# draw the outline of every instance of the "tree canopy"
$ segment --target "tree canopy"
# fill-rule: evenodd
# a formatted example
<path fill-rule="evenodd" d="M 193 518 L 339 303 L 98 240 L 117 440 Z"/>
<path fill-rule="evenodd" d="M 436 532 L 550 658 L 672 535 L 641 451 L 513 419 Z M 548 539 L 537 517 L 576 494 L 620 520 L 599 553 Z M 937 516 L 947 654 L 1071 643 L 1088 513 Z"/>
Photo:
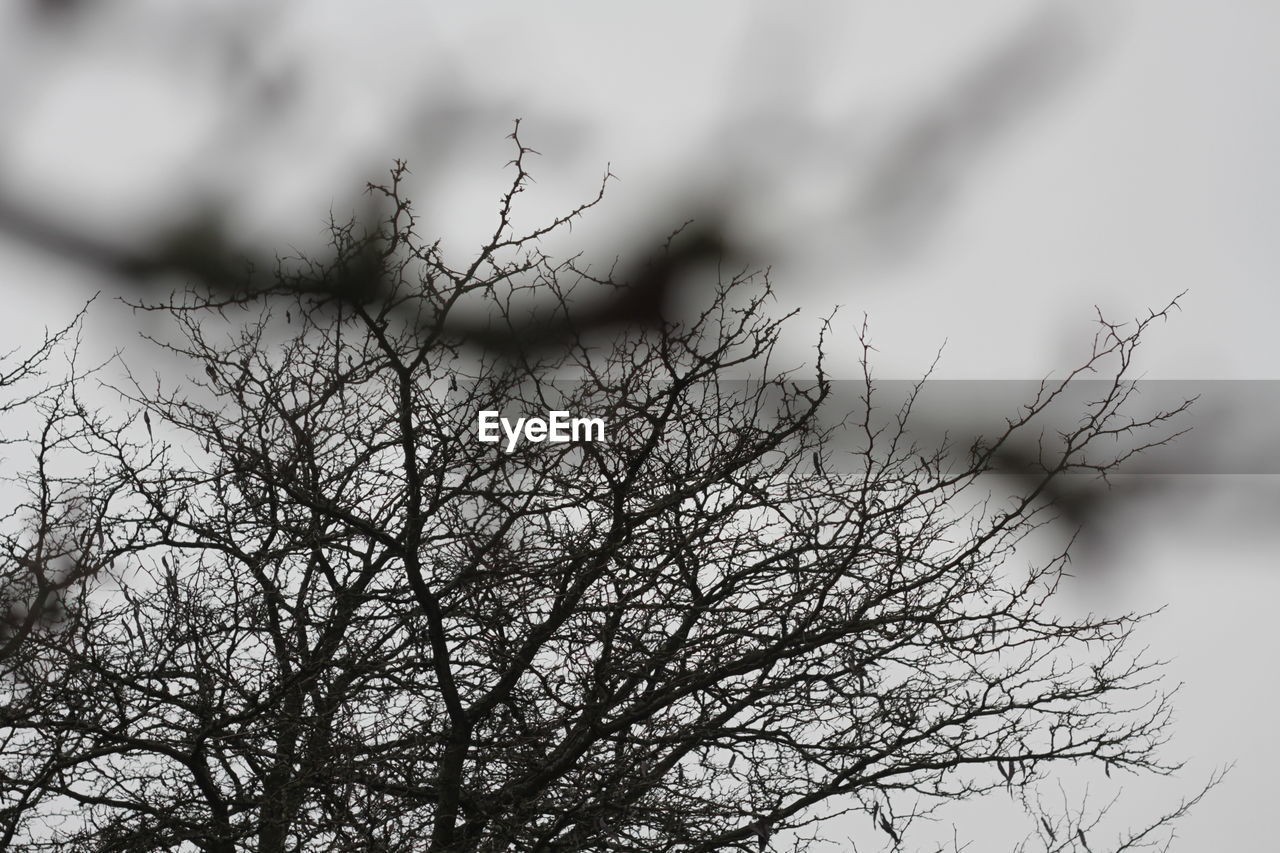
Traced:
<path fill-rule="evenodd" d="M 932 442 L 912 432 L 911 401 L 887 411 L 878 404 L 865 328 L 852 411 L 840 409 L 820 338 L 809 368 L 779 366 L 775 348 L 785 318 L 772 315 L 768 272 L 714 264 L 723 248 L 694 224 L 624 276 L 540 250 L 540 239 L 582 216 L 600 196 L 543 228 L 515 232 L 510 211 L 529 178 L 518 137 L 515 174 L 491 239 L 465 264 L 419 235 L 400 166 L 372 188 L 387 205 L 380 221 L 333 223 L 331 258 L 284 260 L 268 281 L 246 278 L 242 291 L 196 289 L 138 306 L 167 319 L 151 341 L 165 357 L 144 374 L 136 363 L 113 386 L 137 413 L 123 418 L 87 404 L 81 379 L 51 390 L 36 466 L 18 481 L 28 494 L 8 520 L 6 564 L 37 586 L 7 580 L 6 596 L 45 595 L 39 578 L 58 576 L 58 611 L 10 631 L 0 660 L 0 830 L 11 850 L 711 851 L 803 848 L 832 813 L 863 812 L 888 848 L 907 849 L 914 823 L 936 805 L 1003 788 L 1027 792 L 1069 762 L 1113 770 L 1169 771 L 1158 752 L 1170 723 L 1159 669 L 1129 642 L 1141 614 L 1065 616 L 1053 606 L 1068 554 L 1029 563 L 1019 546 L 1051 520 L 1055 483 L 1074 473 L 1112 472 L 1130 453 L 1166 440 L 1179 410 L 1137 413 L 1127 375 L 1141 333 L 1165 311 L 1124 326 L 1102 322 L 1079 371 L 1044 384 L 1004 429 L 973 443 Z M 479 411 L 600 417 L 607 426 L 602 441 L 528 442 L 510 448 L 476 439 Z M 1067 381 L 1107 376 L 1104 393 L 1056 437 L 1039 434 Z M 1075 814 L 1037 814 L 1034 827 L 1049 850 L 1105 849 Z M 1161 843 L 1183 806 L 1112 845 L 1125 850 Z M 992 476 L 1012 448 L 1037 447 L 1016 483 Z M 703 281 L 677 313 L 668 295 L 681 281 Z"/>

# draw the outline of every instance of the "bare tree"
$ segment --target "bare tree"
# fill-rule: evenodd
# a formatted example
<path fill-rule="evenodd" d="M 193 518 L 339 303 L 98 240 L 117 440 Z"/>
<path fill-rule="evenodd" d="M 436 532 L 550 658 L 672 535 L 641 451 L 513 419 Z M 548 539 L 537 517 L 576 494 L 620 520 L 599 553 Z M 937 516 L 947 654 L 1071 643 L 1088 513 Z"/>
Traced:
<path fill-rule="evenodd" d="M 417 233 L 398 165 L 379 193 L 391 212 L 376 230 L 335 223 L 331 261 L 284 261 L 272 282 L 238 292 L 193 290 L 149 309 L 172 319 L 174 334 L 155 343 L 191 366 L 185 379 L 131 373 L 120 388 L 143 415 L 129 422 L 81 416 L 103 476 L 86 480 L 108 555 L 55 627 L 29 633 L 8 682 L 40 686 L 40 701 L 15 704 L 3 718 L 0 778 L 10 791 L 4 826 L 11 850 L 762 851 L 818 819 L 820 806 L 865 812 L 893 849 L 909 843 L 912 819 L 928 806 L 1000 789 L 1029 790 L 1065 762 L 1158 773 L 1170 709 L 1157 666 L 1128 648 L 1140 615 L 1064 617 L 1052 606 L 1068 557 L 1026 565 L 1019 547 L 1052 517 L 1052 485 L 1074 472 L 1106 475 L 1132 453 L 1167 439 L 1177 410 L 1134 414 L 1126 372 L 1142 333 L 1163 311 L 1125 327 L 1104 323 L 1080 371 L 1049 383 L 999 433 L 965 448 L 921 446 L 910 430 L 910 405 L 884 413 L 866 357 L 855 411 L 837 412 L 820 340 L 810 373 L 776 367 L 771 355 L 784 319 L 770 316 L 767 273 L 679 264 L 714 281 L 701 305 L 677 321 L 663 303 L 673 258 L 709 259 L 714 245 L 694 232 L 676 232 L 662 256 L 625 279 L 540 252 L 539 239 L 581 216 L 595 200 L 543 228 L 518 234 L 510 217 L 530 152 L 516 140 L 515 175 L 491 238 L 472 260 L 456 265 Z M 1070 430 L 1037 444 L 1036 477 L 1008 495 L 986 474 L 1059 403 L 1066 380 L 1085 373 L 1112 379 Z M 477 434 L 481 411 L 516 417 L 561 412 L 601 419 L 605 432 L 551 442 L 545 423 L 493 444 Z M 635 293 L 658 292 L 630 313 L 592 308 L 591 296 Z"/>
<path fill-rule="evenodd" d="M 111 562 L 116 542 L 128 532 L 104 527 L 103 514 L 123 484 L 104 465 L 78 389 L 97 372 L 81 367 L 78 356 L 82 312 L 58 331 L 46 329 L 38 343 L 27 351 L 18 346 L 3 355 L 0 387 L 7 395 L 0 404 L 0 444 L 5 452 L 2 482 L 5 507 L 0 522 L 0 757 L 0 849 L 10 849 L 26 814 L 45 806 L 50 793 L 45 786 L 57 769 L 62 749 L 47 749 L 48 738 L 33 731 L 48 714 L 75 714 L 78 704 L 59 703 L 55 712 L 44 703 L 52 701 L 46 689 L 56 664 L 48 651 L 66 641 L 85 584 Z M 64 743 L 63 733 L 48 732 L 54 744 Z"/>
<path fill-rule="evenodd" d="M 66 540 L 67 519 L 74 518 L 82 536 L 93 513 L 77 489 L 81 481 L 63 468 L 67 458 L 84 449 L 82 425 L 74 398 L 75 385 L 92 372 L 79 372 L 74 361 L 83 310 L 69 324 L 58 330 L 45 330 L 39 343 L 24 352 L 19 346 L 0 355 L 0 418 L 0 447 L 9 453 L 17 449 L 20 461 L 29 449 L 33 465 L 28 468 L 10 468 L 15 463 L 9 459 L 1 476 L 7 492 L 18 496 L 0 519 L 0 663 L 16 654 L 24 639 L 40 625 L 59 618 L 61 597 L 95 567 L 73 557 L 84 552 L 90 543 Z M 50 363 L 64 355 L 68 358 L 68 371 L 49 378 Z"/>

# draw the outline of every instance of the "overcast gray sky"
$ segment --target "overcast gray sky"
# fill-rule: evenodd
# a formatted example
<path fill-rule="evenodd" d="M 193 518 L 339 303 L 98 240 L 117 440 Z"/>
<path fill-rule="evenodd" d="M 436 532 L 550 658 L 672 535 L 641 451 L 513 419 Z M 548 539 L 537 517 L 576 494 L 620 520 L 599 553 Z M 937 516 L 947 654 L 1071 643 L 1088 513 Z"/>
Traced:
<path fill-rule="evenodd" d="M 946 341 L 937 376 L 1028 379 L 1071 366 L 1087 351 L 1096 304 L 1109 319 L 1126 320 L 1189 290 L 1169 323 L 1154 329 L 1142 351 L 1141 374 L 1160 379 L 1280 379 L 1275 326 L 1280 245 L 1280 5 L 1256 0 L 1117 2 L 1102 12 L 1077 4 L 1011 2 L 605 3 L 213 2 L 173 4 L 152 0 L 42 22 L 25 2 L 0 6 L 0 190 L 63 220 L 124 243 L 200 204 L 227 211 L 239 241 L 268 249 L 318 246 L 330 208 L 346 213 L 396 156 L 408 159 L 425 226 L 461 253 L 491 224 L 513 118 L 522 116 L 524 141 L 541 152 L 525 212 L 557 213 L 590 196 L 607 165 L 618 177 L 601 209 L 571 237 L 606 262 L 628 234 L 665 231 L 718 204 L 745 246 L 772 266 L 783 304 L 805 308 L 788 347 L 803 360 L 820 316 L 838 303 L 851 324 L 866 311 L 882 375 L 916 377 Z M 1183 825 L 1179 850 L 1270 850 L 1280 739 L 1272 722 L 1278 689 L 1273 604 L 1280 596 L 1274 524 L 1280 493 L 1275 476 L 1195 476 L 1178 492 L 1110 523 L 1125 534 L 1093 558 L 1125 571 L 1091 575 L 1072 594 L 1094 607 L 1169 607 L 1146 632 L 1155 655 L 1174 659 L 1170 676 L 1185 683 L 1172 755 L 1191 759 L 1180 780 L 1133 787 L 1134 820 L 1194 788 L 1214 767 L 1236 759 L 1236 772 Z M 13 306 L 0 327 L 15 342 L 41 323 L 57 324 L 102 282 L 68 263 L 0 236 L 0 286 Z M 96 346 L 129 345 L 119 309 L 102 304 L 90 320 Z M 853 376 L 856 363 L 846 338 L 837 344 L 833 373 Z"/>

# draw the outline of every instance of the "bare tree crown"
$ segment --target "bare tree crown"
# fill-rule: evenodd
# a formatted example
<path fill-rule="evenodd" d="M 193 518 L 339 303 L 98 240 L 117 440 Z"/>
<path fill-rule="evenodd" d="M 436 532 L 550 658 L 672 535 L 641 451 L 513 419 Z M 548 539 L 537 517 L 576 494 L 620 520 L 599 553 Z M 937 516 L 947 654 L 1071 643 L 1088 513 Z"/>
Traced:
<path fill-rule="evenodd" d="M 81 573 L 55 626 L 25 625 L 5 652 L 0 710 L 0 826 L 10 850 L 397 851 L 764 851 L 792 831 L 798 849 L 825 812 L 862 811 L 889 847 L 908 843 L 914 821 L 934 805 L 1001 788 L 1028 790 L 1066 761 L 1157 772 L 1170 709 L 1155 666 L 1128 649 L 1139 615 L 1062 617 L 1050 605 L 1067 557 L 1027 567 L 1015 548 L 1049 517 L 1054 484 L 1073 471 L 1106 474 L 1133 451 L 1166 440 L 1173 411 L 1134 415 L 1126 371 L 1142 333 L 1163 311 L 1125 327 L 1102 323 L 1088 362 L 1015 413 L 1004 432 L 967 447 L 923 446 L 910 428 L 911 405 L 884 413 L 865 357 L 854 411 L 836 411 L 821 340 L 808 374 L 777 366 L 768 274 L 732 268 L 713 232 L 687 228 L 627 275 L 545 255 L 538 240 L 582 215 L 599 197 L 542 228 L 518 235 L 510 219 L 531 152 L 516 136 L 515 174 L 490 241 L 466 264 L 453 264 L 418 234 L 400 163 L 374 194 L 388 205 L 377 227 L 335 222 L 330 262 L 284 261 L 272 280 L 237 293 L 192 291 L 146 309 L 167 315 L 176 334 L 155 340 L 188 374 L 179 382 L 132 373 L 120 387 L 141 416 L 126 422 L 73 407 L 76 440 L 100 473 L 64 490 L 42 469 L 26 481 L 35 495 L 5 553 L 14 567 L 36 533 L 66 543 Z M 1110 376 L 1105 391 L 1055 443 L 1043 443 L 1015 494 L 987 476 L 1058 401 L 1066 378 Z M 609 424 L 604 440 L 498 446 L 476 440 L 478 411 L 591 413 Z M 671 283 L 693 273 L 711 280 L 690 314 L 672 317 Z M 1054 846 L 1089 827 L 1043 816 Z M 1122 840 L 1117 849 L 1137 849 L 1162 836 L 1163 823 Z"/>

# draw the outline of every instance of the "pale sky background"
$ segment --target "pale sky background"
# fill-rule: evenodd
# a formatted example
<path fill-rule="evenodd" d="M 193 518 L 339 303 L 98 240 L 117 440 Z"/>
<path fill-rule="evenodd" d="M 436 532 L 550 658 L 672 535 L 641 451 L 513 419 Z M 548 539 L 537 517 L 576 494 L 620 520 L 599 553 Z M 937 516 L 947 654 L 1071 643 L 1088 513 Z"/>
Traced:
<path fill-rule="evenodd" d="M 1088 348 L 1095 303 L 1109 319 L 1126 320 L 1189 290 L 1169 322 L 1153 329 L 1142 349 L 1141 374 L 1160 379 L 1280 379 L 1275 326 L 1280 239 L 1280 5 L 1266 0 L 1175 0 L 1081 4 L 971 0 L 967 2 L 646 3 L 168 2 L 150 0 L 43 22 L 22 2 L 0 6 L 0 191 L 104 238 L 127 241 L 200 205 L 225 210 L 240 242 L 269 251 L 319 246 L 329 210 L 350 212 L 366 179 L 381 179 L 394 156 L 408 159 L 424 227 L 461 253 L 491 226 L 511 149 L 503 138 L 519 115 L 525 142 L 540 151 L 525 213 L 559 213 L 591 195 L 607 163 L 617 177 L 602 207 L 570 239 L 605 262 L 635 233 L 664 233 L 713 202 L 727 208 L 734 233 L 772 268 L 782 306 L 803 306 L 788 351 L 805 360 L 817 318 L 838 302 L 851 326 L 866 310 L 882 376 L 916 377 L 946 340 L 939 377 L 1028 379 L 1073 365 Z M 1171 679 L 1184 682 L 1170 756 L 1189 759 L 1187 771 L 1172 782 L 1134 782 L 1121 809 L 1136 823 L 1234 759 L 1235 773 L 1183 823 L 1175 850 L 1271 851 L 1280 741 L 1273 719 L 1280 694 L 1274 621 L 1280 487 L 1275 476 L 1182 478 L 1184 488 L 1111 521 L 1113 548 L 1088 558 L 1123 571 L 1089 575 L 1071 593 L 1096 608 L 1168 608 L 1144 633 L 1155 655 L 1172 659 Z M 0 288 L 10 309 L 0 328 L 15 343 L 43 323 L 60 324 L 86 295 L 113 283 L 0 235 Z M 89 319 L 94 346 L 136 349 L 127 313 L 103 302 Z M 1278 471 L 1274 423 L 1253 424 L 1247 408 L 1232 416 L 1270 442 L 1263 470 Z M 855 375 L 847 335 L 831 361 L 835 375 Z"/>

